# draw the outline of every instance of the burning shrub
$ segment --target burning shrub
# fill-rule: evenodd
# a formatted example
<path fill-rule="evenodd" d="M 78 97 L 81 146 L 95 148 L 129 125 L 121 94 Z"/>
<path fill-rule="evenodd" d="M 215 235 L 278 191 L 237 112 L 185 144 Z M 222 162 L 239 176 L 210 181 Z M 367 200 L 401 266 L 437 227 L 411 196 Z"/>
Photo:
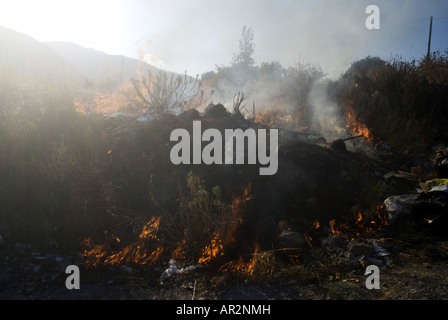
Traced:
<path fill-rule="evenodd" d="M 415 149 L 419 143 L 430 142 L 438 135 L 443 135 L 446 128 L 446 122 L 440 120 L 445 119 L 448 101 L 447 91 L 448 83 L 442 73 L 447 67 L 447 57 L 438 53 L 434 54 L 419 61 L 406 62 L 396 59 L 389 61 L 385 61 L 378 58 L 368 57 L 354 63 L 338 82 L 339 90 L 337 94 L 340 105 L 346 114 L 348 129 L 354 134 L 361 134 L 368 140 L 379 146 L 386 144 L 398 151 Z"/>
<path fill-rule="evenodd" d="M 180 260 L 191 263 L 207 263 L 223 254 L 225 245 L 231 240 L 235 231 L 233 230 L 241 221 L 240 203 L 234 202 L 233 206 L 226 204 L 223 200 L 220 186 L 214 186 L 210 193 L 201 182 L 198 176 L 190 172 L 187 178 L 187 183 L 190 193 L 190 197 L 185 196 L 181 190 L 179 193 L 179 203 L 178 210 L 174 212 L 165 211 L 163 217 L 163 224 L 162 231 L 167 247 L 173 249 L 173 259 Z"/>

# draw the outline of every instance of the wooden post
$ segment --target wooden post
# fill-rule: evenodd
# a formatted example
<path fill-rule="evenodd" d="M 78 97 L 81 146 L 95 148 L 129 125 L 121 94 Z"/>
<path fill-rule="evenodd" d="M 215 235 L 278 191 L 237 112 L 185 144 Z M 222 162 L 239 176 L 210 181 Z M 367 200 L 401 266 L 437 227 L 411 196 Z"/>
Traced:
<path fill-rule="evenodd" d="M 430 52 L 431 40 L 432 28 L 433 16 L 431 16 L 430 21 L 429 35 L 428 44 L 427 54 L 427 58 L 429 58 Z"/>

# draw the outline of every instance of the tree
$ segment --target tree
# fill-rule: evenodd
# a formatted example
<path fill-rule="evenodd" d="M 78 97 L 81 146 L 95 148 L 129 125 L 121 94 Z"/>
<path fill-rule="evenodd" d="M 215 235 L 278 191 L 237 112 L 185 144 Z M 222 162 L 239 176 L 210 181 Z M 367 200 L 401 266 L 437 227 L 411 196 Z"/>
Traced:
<path fill-rule="evenodd" d="M 254 67 L 255 63 L 253 56 L 255 50 L 254 37 L 254 33 L 251 27 L 244 26 L 242 30 L 241 37 L 239 43 L 240 52 L 233 57 L 232 65 L 244 68 Z"/>

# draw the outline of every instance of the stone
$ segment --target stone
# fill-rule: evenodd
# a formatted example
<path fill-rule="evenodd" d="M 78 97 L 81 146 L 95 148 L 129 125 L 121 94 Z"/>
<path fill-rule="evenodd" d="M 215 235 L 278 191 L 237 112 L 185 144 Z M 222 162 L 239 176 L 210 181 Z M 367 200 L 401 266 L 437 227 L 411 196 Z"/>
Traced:
<path fill-rule="evenodd" d="M 381 267 L 385 264 L 384 263 L 382 260 L 375 258 L 371 257 L 367 257 L 366 259 L 367 261 L 376 265 L 380 267 Z"/>
<path fill-rule="evenodd" d="M 337 139 L 330 144 L 330 148 L 335 151 L 340 152 L 345 152 L 347 151 L 346 146 L 344 141 L 340 139 Z"/>
<path fill-rule="evenodd" d="M 299 248 L 303 246 L 304 244 L 303 236 L 299 233 L 293 231 L 285 230 L 278 235 L 279 244 L 284 247 L 287 248 Z"/>
<path fill-rule="evenodd" d="M 348 248 L 348 250 L 352 252 L 355 256 L 374 256 L 376 255 L 376 251 L 375 249 L 371 244 L 354 240 L 353 240 L 349 243 Z"/>
<path fill-rule="evenodd" d="M 342 235 L 338 234 L 331 234 L 326 238 L 322 240 L 322 246 L 327 247 L 331 249 L 338 247 L 338 248 L 342 248 L 346 246 L 346 241 L 344 237 Z"/>

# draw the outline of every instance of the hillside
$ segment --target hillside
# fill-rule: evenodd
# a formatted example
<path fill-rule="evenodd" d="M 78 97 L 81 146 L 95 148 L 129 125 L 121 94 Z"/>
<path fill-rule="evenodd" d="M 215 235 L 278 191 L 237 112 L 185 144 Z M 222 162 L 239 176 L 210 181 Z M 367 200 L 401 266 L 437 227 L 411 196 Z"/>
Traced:
<path fill-rule="evenodd" d="M 137 78 L 142 74 L 146 74 L 147 70 L 155 73 L 159 71 L 157 68 L 144 62 L 120 55 L 110 55 L 100 51 L 89 48 L 82 47 L 74 43 L 66 42 L 46 42 L 45 44 L 55 52 L 66 59 L 69 63 L 82 73 L 85 77 L 97 84 L 102 84 L 108 86 L 115 87 L 128 81 L 133 78 Z"/>
<path fill-rule="evenodd" d="M 155 73 L 159 71 L 156 67 L 141 61 L 120 55 L 111 55 L 89 48 L 82 47 L 74 43 L 64 42 L 41 42 L 25 34 L 0 26 L 0 68 L 5 71 L 12 72 L 23 80 L 28 78 L 58 81 L 68 81 L 73 83 L 78 87 L 85 86 L 88 81 L 94 84 L 96 90 L 105 91 L 112 91 L 122 84 L 133 78 L 137 78 L 149 70 Z"/>
<path fill-rule="evenodd" d="M 82 75 L 80 71 L 75 68 L 71 65 L 62 57 L 47 46 L 31 37 L 4 27 L 0 26 L 0 69 L 7 70 L 23 77 L 36 77 L 39 79 L 50 79 L 59 81 L 62 79 L 81 79 Z"/>

